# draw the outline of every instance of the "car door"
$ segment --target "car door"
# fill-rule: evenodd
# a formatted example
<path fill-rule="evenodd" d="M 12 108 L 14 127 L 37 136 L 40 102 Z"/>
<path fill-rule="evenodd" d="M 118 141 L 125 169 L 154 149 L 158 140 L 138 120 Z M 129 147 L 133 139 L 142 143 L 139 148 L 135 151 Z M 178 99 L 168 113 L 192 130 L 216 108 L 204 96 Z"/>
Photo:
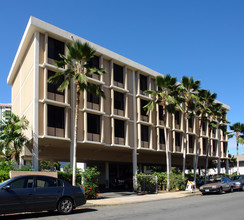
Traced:
<path fill-rule="evenodd" d="M 31 211 L 32 209 L 32 203 L 34 199 L 33 195 L 34 189 L 33 187 L 34 181 L 33 177 L 21 177 L 13 180 L 8 183 L 3 187 L 1 188 L 0 193 L 1 203 L 0 208 L 0 212 L 10 212 L 27 211 Z"/>
<path fill-rule="evenodd" d="M 61 181 L 55 178 L 43 176 L 37 176 L 36 179 L 36 183 L 34 191 L 35 198 L 38 205 L 38 209 L 41 210 L 52 210 L 56 209 L 57 202 L 62 195 L 63 193 L 63 185 Z"/>

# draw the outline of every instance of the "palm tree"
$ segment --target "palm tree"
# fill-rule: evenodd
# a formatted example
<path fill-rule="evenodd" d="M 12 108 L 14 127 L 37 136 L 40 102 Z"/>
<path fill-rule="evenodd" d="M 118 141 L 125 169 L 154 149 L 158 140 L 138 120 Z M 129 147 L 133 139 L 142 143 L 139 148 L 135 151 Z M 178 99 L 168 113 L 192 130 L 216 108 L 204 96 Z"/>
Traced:
<path fill-rule="evenodd" d="M 167 176 L 167 190 L 169 190 L 169 175 L 170 171 L 169 162 L 169 142 L 167 139 L 166 117 L 166 112 L 172 113 L 172 107 L 178 106 L 181 110 L 182 109 L 178 103 L 178 101 L 175 97 L 176 91 L 176 77 L 172 77 L 168 74 L 164 76 L 157 76 L 156 79 L 156 85 L 158 86 L 158 90 L 156 91 L 151 90 L 149 91 L 145 91 L 145 93 L 149 94 L 154 98 L 145 106 L 143 107 L 147 109 L 147 114 L 154 109 L 154 106 L 158 104 L 158 105 L 162 105 L 163 109 L 163 118 L 165 119 L 164 128 L 164 135 L 166 146 L 166 156 Z"/>
<path fill-rule="evenodd" d="M 199 88 L 200 84 L 200 81 L 194 81 L 193 77 L 188 78 L 190 77 L 183 76 L 181 80 L 181 84 L 178 87 L 179 95 L 182 100 L 182 101 L 184 104 L 183 117 L 185 122 L 184 127 L 184 132 L 185 130 L 184 137 L 183 156 L 183 162 L 182 173 L 183 179 L 185 176 L 185 170 L 186 158 L 187 138 L 187 122 L 190 117 L 190 113 L 192 113 L 194 112 L 194 108 L 191 107 L 195 106 L 190 104 L 197 98 L 197 92 Z"/>
<path fill-rule="evenodd" d="M 208 118 L 207 117 L 208 125 L 208 144 L 206 153 L 206 157 L 205 170 L 204 184 L 206 184 L 206 180 L 208 167 L 209 149 L 211 148 L 211 140 L 210 136 L 212 131 L 218 127 L 218 123 L 225 120 L 223 117 L 224 114 L 222 110 L 222 105 L 221 103 L 217 103 L 213 102 L 212 104 L 212 106 L 210 102 L 209 104 L 210 104 L 207 110 Z"/>
<path fill-rule="evenodd" d="M 87 77 L 95 73 L 100 75 L 105 73 L 105 69 L 101 68 L 90 67 L 89 62 L 94 56 L 96 51 L 87 43 L 82 43 L 78 40 L 72 43 L 66 43 L 67 50 L 67 54 L 59 56 L 63 59 L 60 61 L 56 61 L 57 67 L 62 68 L 68 67 L 63 71 L 56 72 L 53 77 L 52 75 L 48 80 L 48 82 L 53 83 L 57 83 L 60 79 L 64 79 L 62 83 L 57 89 L 62 92 L 65 88 L 66 89 L 73 81 L 75 85 L 76 99 L 75 109 L 74 130 L 73 153 L 73 165 L 72 163 L 73 173 L 72 184 L 76 186 L 76 154 L 77 144 L 78 122 L 78 115 L 79 111 L 80 95 L 81 91 L 86 90 L 98 96 L 105 98 L 105 94 L 101 89 L 99 85 L 92 84 L 87 82 Z"/>
<path fill-rule="evenodd" d="M 194 170 L 194 182 L 196 183 L 196 171 L 198 164 L 198 159 L 200 147 L 201 133 L 203 122 L 206 122 L 207 120 L 207 115 L 206 115 L 209 111 L 209 107 L 212 106 L 213 103 L 216 98 L 217 94 L 215 93 L 211 94 L 211 91 L 202 89 L 198 91 L 198 97 L 196 101 L 197 101 L 197 107 L 196 114 L 197 114 L 199 118 L 198 135 L 198 141 L 196 153 L 195 157 Z M 194 187 L 196 187 L 196 184 L 195 185 Z"/>
<path fill-rule="evenodd" d="M 7 160 L 15 159 L 17 167 L 19 166 L 19 161 L 22 148 L 28 141 L 27 137 L 24 135 L 23 131 L 27 129 L 29 123 L 25 116 L 21 117 L 21 118 L 13 113 L 9 113 L 11 114 L 4 115 L 5 120 L 2 120 L 0 124 L 0 149 L 2 157 Z"/>
<path fill-rule="evenodd" d="M 230 126 L 230 130 L 233 132 L 228 135 L 229 139 L 230 138 L 234 136 L 236 136 L 236 145 L 237 157 L 236 155 L 237 159 L 237 175 L 239 175 L 239 156 L 238 158 L 239 150 L 239 144 L 242 144 L 244 140 L 243 133 L 244 135 L 244 123 L 243 123 L 238 122 Z"/>

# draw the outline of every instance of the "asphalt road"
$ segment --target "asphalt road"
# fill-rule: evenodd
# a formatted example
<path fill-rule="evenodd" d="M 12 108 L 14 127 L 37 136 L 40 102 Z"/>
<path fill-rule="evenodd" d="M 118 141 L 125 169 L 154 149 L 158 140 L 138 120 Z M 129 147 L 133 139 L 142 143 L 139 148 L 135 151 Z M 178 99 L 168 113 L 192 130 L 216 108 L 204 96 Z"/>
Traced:
<path fill-rule="evenodd" d="M 239 220 L 244 220 L 244 192 L 236 192 L 232 193 L 228 193 L 220 195 L 219 194 L 215 194 L 203 196 L 196 196 L 177 199 L 173 199 L 141 203 L 124 205 L 92 207 L 85 207 L 75 210 L 73 214 L 66 216 L 59 215 L 57 212 L 51 213 L 47 213 L 47 212 L 5 216 L 1 217 L 3 219 L 36 219 L 40 220 L 45 219 L 45 220 L 49 219 L 56 220 L 54 219 L 67 220 L 79 219 L 90 220 L 110 220 L 117 219 L 121 220 L 124 219 L 129 220 L 133 219 L 148 220 L 160 219 L 171 220 L 169 219 L 178 220 L 190 220 L 194 219 L 201 220 L 212 220 L 210 219 L 219 220 L 228 220 L 230 219 Z"/>

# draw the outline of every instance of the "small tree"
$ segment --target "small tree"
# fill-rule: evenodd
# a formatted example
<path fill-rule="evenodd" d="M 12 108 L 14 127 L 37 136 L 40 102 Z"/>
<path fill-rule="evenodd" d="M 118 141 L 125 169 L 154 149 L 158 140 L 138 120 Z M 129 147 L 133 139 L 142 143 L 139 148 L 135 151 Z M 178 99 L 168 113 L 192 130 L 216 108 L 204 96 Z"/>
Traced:
<path fill-rule="evenodd" d="M 27 129 L 29 123 L 27 119 L 23 115 L 21 118 L 13 113 L 9 114 L 4 115 L 5 120 L 0 121 L 0 149 L 2 157 L 6 160 L 10 160 L 15 159 L 18 169 L 20 156 L 23 146 L 28 142 L 28 138 L 24 135 L 23 131 Z"/>
<path fill-rule="evenodd" d="M 238 122 L 230 126 L 230 130 L 233 132 L 229 133 L 228 137 L 231 138 L 234 136 L 236 136 L 236 143 L 237 159 L 237 175 L 239 175 L 239 144 L 244 144 L 244 123 L 242 123 Z"/>

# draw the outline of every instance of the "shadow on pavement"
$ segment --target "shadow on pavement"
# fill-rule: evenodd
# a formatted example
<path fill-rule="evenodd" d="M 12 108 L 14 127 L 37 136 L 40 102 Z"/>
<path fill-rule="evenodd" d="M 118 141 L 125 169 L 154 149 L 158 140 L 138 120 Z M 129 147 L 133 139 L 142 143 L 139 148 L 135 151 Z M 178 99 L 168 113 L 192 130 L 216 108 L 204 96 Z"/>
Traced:
<path fill-rule="evenodd" d="M 64 215 L 60 215 L 57 211 L 50 212 L 46 212 L 46 211 L 44 212 L 40 212 L 34 213 L 36 212 L 31 212 L 19 214 L 0 214 L 0 219 L 6 219 L 10 220 L 15 219 L 25 219 L 34 218 L 47 217 L 51 217 L 62 216 Z M 97 209 L 89 208 L 81 208 L 79 209 L 75 209 L 71 214 L 67 215 L 67 217 L 72 215 L 86 213 L 90 212 L 94 212 L 98 210 Z"/>

